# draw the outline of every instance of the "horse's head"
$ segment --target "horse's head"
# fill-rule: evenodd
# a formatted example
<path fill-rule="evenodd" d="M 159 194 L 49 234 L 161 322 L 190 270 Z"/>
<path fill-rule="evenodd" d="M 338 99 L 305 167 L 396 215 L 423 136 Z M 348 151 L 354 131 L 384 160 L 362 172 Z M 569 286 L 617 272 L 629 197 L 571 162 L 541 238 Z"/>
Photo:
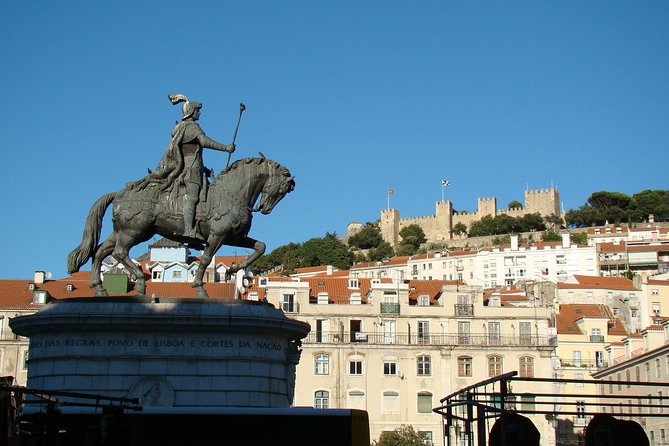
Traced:
<path fill-rule="evenodd" d="M 263 214 L 269 214 L 278 202 L 288 193 L 294 190 L 295 184 L 294 176 L 291 176 L 287 169 L 283 168 L 278 170 L 267 179 L 262 189 L 260 201 L 254 209 L 254 211 L 259 211 Z"/>

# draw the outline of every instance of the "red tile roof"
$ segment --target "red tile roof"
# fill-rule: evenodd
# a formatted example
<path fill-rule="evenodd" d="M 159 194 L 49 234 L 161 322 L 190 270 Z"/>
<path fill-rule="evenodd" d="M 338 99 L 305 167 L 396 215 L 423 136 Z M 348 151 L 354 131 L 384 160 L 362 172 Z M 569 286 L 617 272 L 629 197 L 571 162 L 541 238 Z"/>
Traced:
<path fill-rule="evenodd" d="M 561 304 L 559 307 L 559 312 L 556 316 L 556 326 L 558 334 L 582 335 L 583 334 L 575 322 L 582 318 L 606 318 L 614 324 L 609 324 L 608 335 L 614 335 L 627 336 L 628 333 L 621 321 L 613 315 L 611 311 L 606 305 L 598 304 Z"/>
<path fill-rule="evenodd" d="M 572 283 L 558 282 L 558 289 L 612 289 L 619 290 L 636 291 L 636 287 L 635 289 L 632 281 L 626 278 L 612 277 L 590 276 L 580 275 L 573 275 L 577 283 Z"/>
<path fill-rule="evenodd" d="M 444 286 L 453 285 L 457 285 L 459 281 L 423 280 L 413 280 L 409 282 L 410 291 L 409 294 L 409 301 L 410 305 L 414 305 L 417 301 L 418 297 L 422 295 L 428 295 L 429 297 L 430 305 L 434 305 L 438 303 L 440 297 Z"/>

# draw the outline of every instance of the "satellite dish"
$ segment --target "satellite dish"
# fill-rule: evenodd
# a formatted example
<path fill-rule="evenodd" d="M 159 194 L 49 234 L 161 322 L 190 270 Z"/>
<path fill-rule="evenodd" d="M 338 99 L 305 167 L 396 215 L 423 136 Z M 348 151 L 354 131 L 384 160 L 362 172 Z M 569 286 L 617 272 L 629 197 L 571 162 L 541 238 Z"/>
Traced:
<path fill-rule="evenodd" d="M 48 280 L 50 280 L 52 277 L 52 273 L 50 272 L 46 272 L 45 274 L 45 278 Z"/>

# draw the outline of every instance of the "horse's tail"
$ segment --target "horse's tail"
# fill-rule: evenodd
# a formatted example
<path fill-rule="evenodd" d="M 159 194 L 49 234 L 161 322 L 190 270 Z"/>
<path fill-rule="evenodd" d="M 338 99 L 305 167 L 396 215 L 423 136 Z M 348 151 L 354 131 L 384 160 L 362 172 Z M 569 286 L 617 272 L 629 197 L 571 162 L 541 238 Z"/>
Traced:
<path fill-rule="evenodd" d="M 67 260 L 68 274 L 76 273 L 95 253 L 98 247 L 101 231 L 103 217 L 107 208 L 116 196 L 116 191 L 103 196 L 94 203 L 89 212 L 80 245 L 68 255 Z"/>

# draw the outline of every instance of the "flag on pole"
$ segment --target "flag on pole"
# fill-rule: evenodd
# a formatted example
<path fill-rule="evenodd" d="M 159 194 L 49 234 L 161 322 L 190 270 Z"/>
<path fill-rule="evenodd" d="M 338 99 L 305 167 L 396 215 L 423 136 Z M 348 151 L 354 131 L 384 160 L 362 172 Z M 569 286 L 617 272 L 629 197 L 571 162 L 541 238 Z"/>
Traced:
<path fill-rule="evenodd" d="M 442 180 L 442 186 L 450 186 L 451 182 L 450 184 L 450 181 L 446 180 Z"/>
<path fill-rule="evenodd" d="M 390 188 L 388 190 L 388 195 L 393 195 L 394 193 L 394 189 Z"/>

